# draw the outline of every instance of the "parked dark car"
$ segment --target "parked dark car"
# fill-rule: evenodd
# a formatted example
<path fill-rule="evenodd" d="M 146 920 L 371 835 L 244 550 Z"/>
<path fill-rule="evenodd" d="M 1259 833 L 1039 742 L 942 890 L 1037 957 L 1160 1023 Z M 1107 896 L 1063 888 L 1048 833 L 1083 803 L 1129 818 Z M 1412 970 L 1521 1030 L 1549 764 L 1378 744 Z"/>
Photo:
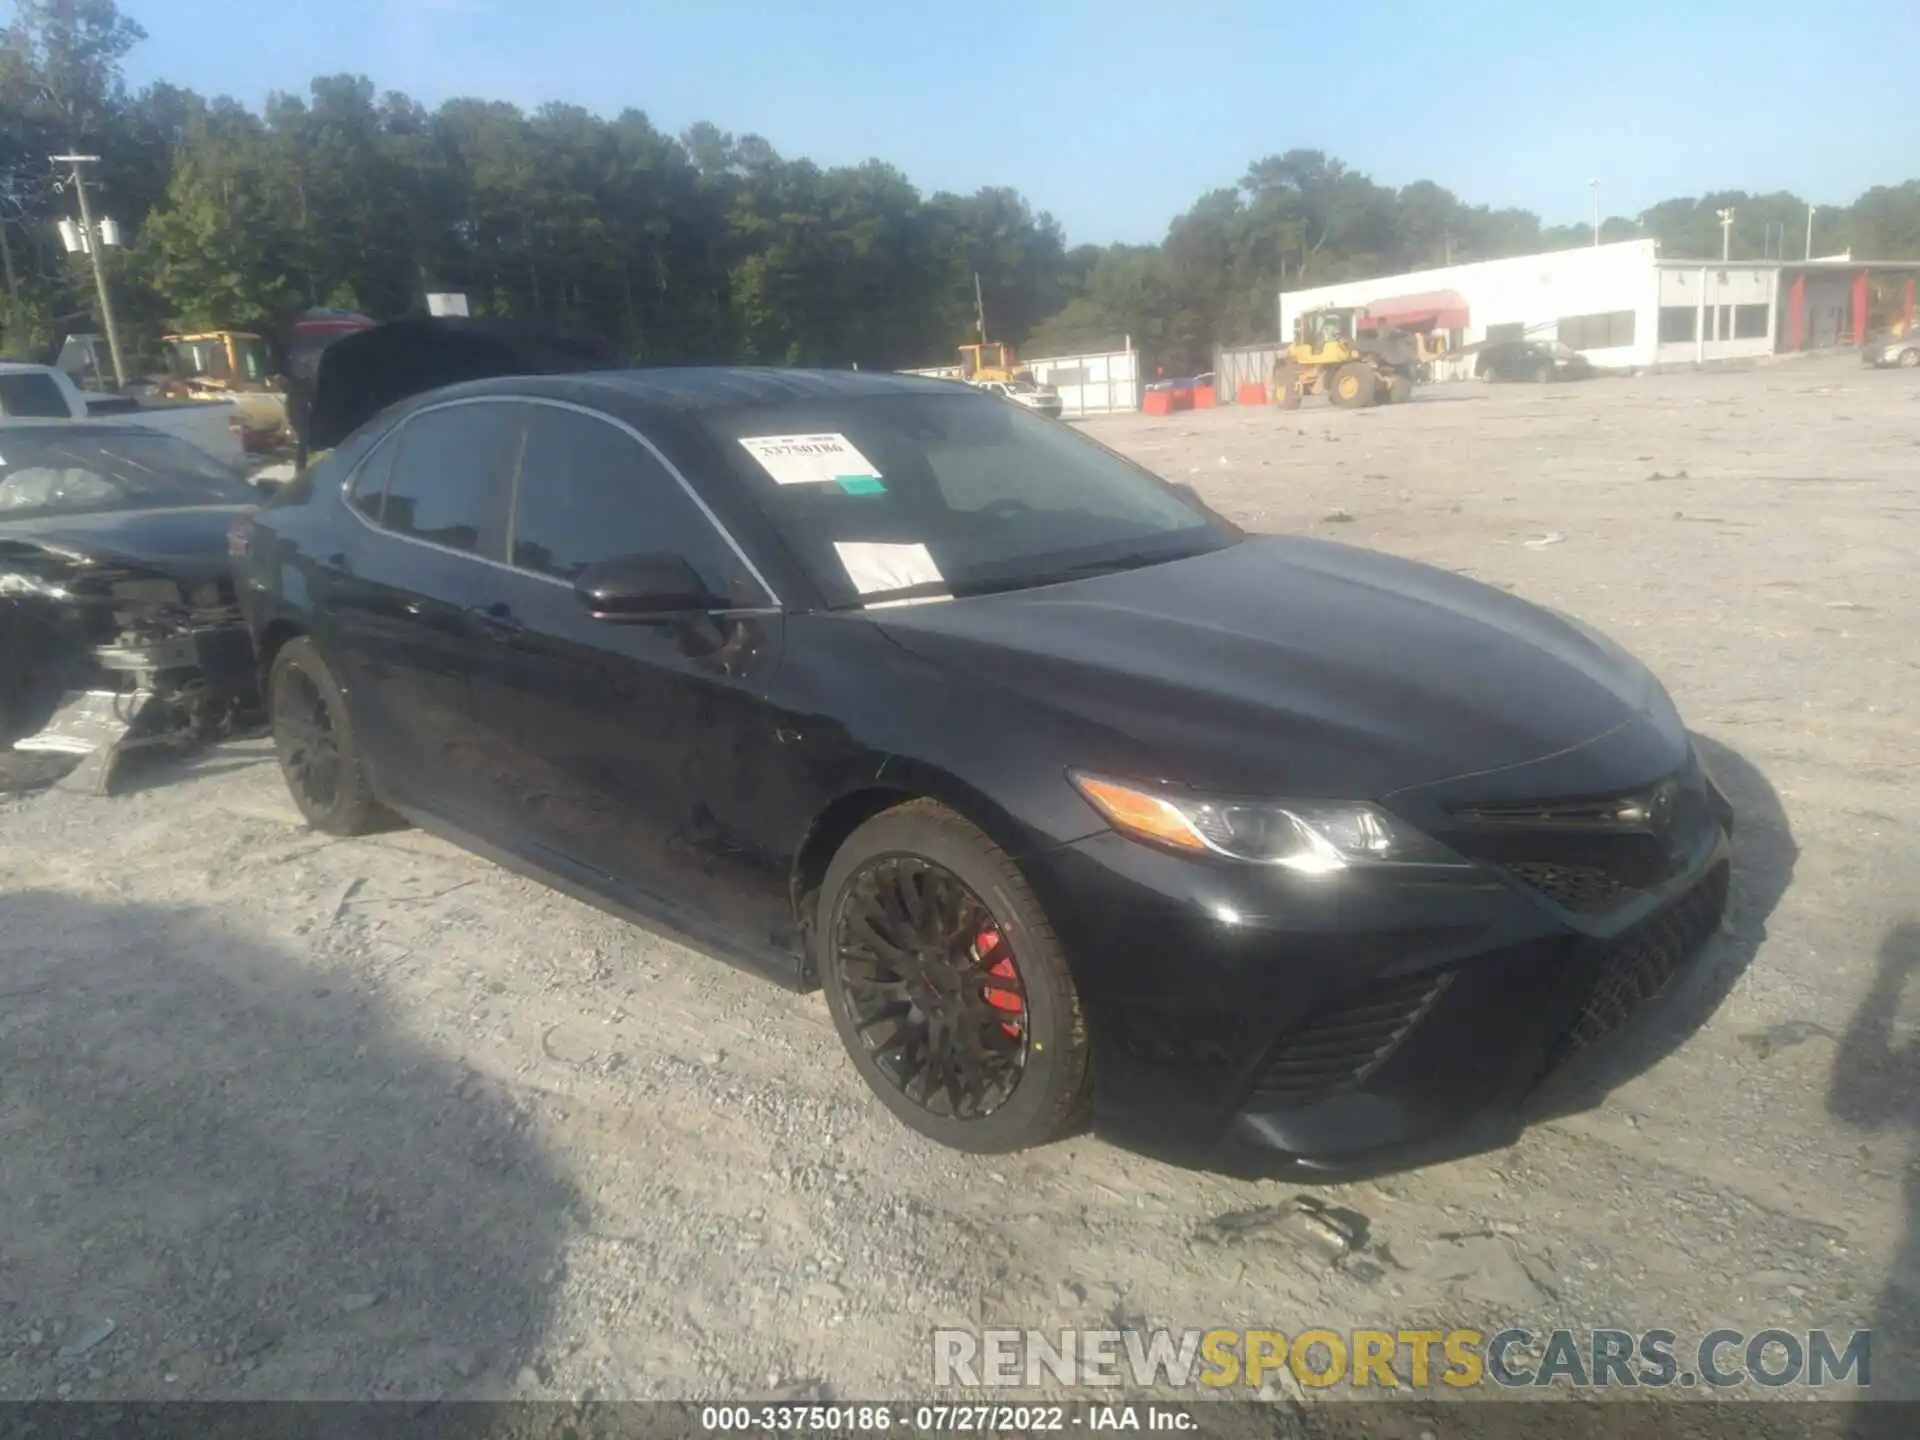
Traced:
<path fill-rule="evenodd" d="M 1662 686 L 1618 646 L 1579 623 L 1451 573 L 1313 538 L 1247 536 L 1195 499 L 1068 428 L 947 382 L 858 373 L 662 370 L 469 382 L 415 397 L 366 425 L 255 517 L 237 561 L 242 601 L 268 677 L 278 754 L 297 805 L 318 829 L 352 836 L 396 812 L 566 890 L 825 996 L 857 1071 L 899 1118 L 943 1144 L 990 1152 L 1048 1141 L 1087 1115 L 1111 1139 L 1174 1157 L 1230 1166 L 1283 1154 L 1333 1164 L 1424 1143 L 1484 1116 L 1507 1117 L 1545 1075 L 1656 992 L 1717 927 L 1727 888 L 1729 815 Z"/>
<path fill-rule="evenodd" d="M 180 439 L 135 425 L 18 423 L 0 430 L 0 746 L 84 754 L 133 742 L 217 736 L 257 703 L 252 647 L 235 600 L 228 549 L 230 528 L 260 497 L 242 476 Z"/>
<path fill-rule="evenodd" d="M 1478 352 L 1475 371 L 1479 378 L 1495 382 L 1523 382 L 1546 383 L 1558 380 L 1578 380 L 1591 378 L 1599 372 L 1580 352 L 1555 342 L 1535 341 L 1504 341 L 1489 345 Z"/>

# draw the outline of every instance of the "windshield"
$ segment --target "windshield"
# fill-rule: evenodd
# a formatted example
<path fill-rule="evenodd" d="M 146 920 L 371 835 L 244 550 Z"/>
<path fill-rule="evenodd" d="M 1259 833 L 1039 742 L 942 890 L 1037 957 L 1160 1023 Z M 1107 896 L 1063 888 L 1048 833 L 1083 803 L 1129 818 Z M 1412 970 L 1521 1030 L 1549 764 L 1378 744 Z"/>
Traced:
<path fill-rule="evenodd" d="M 893 598 L 1024 588 L 1191 556 L 1237 542 L 1241 532 L 1186 501 L 1156 477 L 1057 421 L 974 395 L 891 394 L 714 414 L 703 421 L 765 514 L 834 608 Z"/>
<path fill-rule="evenodd" d="M 105 425 L 98 433 L 63 430 L 41 434 L 24 428 L 0 431 L 0 521 L 50 515 L 207 505 L 250 504 L 259 498 L 243 477 L 192 446 L 171 436 L 113 432 Z"/>

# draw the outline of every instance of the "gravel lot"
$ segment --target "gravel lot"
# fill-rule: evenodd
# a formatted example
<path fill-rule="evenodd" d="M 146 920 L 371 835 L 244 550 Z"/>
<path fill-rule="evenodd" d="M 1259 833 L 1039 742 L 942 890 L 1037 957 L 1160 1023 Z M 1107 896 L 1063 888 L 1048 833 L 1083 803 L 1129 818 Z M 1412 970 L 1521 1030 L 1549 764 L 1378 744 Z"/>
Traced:
<path fill-rule="evenodd" d="M 1920 384 L 1830 357 L 1735 374 L 1689 374 L 1556 387 L 1435 386 L 1407 406 L 1359 412 L 1235 410 L 1091 422 L 1086 428 L 1257 529 L 1310 531 L 1452 567 L 1591 619 L 1664 676 L 1741 811 L 1731 920 L 1683 994 L 1511 1150 L 1308 1193 L 1363 1219 L 1360 1249 L 1334 1266 L 1249 1213 L 1303 1191 L 1182 1172 L 1080 1138 L 1022 1157 L 970 1160 L 919 1143 L 869 1099 L 842 1057 L 819 997 L 794 997 L 411 832 L 337 843 L 302 829 L 262 741 L 239 742 L 147 776 L 138 792 L 104 801 L 53 789 L 0 800 L 0 1397 L 926 1396 L 934 1325 L 1255 1327 L 1473 1325 L 1874 1329 L 1875 1392 L 1920 1393 L 1920 590 Z"/>

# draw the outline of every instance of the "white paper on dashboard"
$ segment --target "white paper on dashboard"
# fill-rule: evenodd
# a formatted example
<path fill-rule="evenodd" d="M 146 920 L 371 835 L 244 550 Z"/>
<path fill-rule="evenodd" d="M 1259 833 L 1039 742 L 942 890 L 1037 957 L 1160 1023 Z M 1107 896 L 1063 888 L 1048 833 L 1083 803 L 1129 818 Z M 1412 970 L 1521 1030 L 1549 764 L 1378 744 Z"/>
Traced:
<path fill-rule="evenodd" d="M 853 542 L 835 542 L 835 549 L 853 585 L 861 594 L 870 594 L 941 582 L 944 578 L 924 544 Z"/>
<path fill-rule="evenodd" d="M 738 441 L 779 485 L 830 484 L 845 480 L 881 480 L 879 470 L 841 433 L 744 437 Z"/>

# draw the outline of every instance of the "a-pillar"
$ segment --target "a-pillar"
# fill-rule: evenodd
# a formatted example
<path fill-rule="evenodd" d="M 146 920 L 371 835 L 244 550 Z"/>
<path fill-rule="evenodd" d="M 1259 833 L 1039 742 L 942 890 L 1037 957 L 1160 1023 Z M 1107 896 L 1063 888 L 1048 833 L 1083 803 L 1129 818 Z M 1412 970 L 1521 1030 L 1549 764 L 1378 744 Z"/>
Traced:
<path fill-rule="evenodd" d="M 1806 275 L 1803 271 L 1794 275 L 1789 288 L 1786 336 L 1784 349 L 1788 351 L 1799 351 L 1805 346 Z"/>
<path fill-rule="evenodd" d="M 1869 304 L 1869 276 L 1867 271 L 1861 269 L 1854 277 L 1852 302 L 1853 342 L 1856 346 L 1862 346 L 1866 343 Z"/>

